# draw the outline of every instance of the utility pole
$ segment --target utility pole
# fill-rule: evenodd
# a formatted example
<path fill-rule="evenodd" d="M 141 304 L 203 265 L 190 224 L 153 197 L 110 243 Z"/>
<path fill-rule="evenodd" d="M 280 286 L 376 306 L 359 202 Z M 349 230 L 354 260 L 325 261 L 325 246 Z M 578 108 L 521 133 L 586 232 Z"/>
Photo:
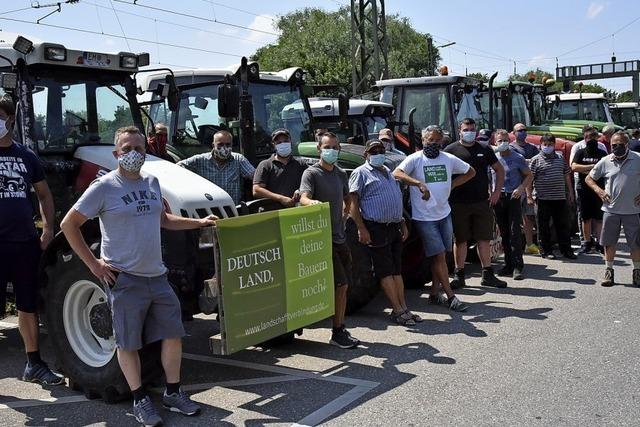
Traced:
<path fill-rule="evenodd" d="M 388 44 L 384 0 L 351 0 L 351 30 L 352 95 L 367 92 L 376 80 L 388 78 Z"/>

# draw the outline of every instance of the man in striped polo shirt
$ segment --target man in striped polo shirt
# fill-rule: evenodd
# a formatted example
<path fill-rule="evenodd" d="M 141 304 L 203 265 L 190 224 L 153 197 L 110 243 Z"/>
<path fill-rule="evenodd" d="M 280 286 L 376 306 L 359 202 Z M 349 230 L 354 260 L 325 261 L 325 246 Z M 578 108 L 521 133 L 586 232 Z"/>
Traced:
<path fill-rule="evenodd" d="M 555 152 L 555 138 L 551 133 L 546 133 L 540 138 L 542 151 L 531 160 L 530 168 L 533 175 L 533 186 L 535 190 L 538 209 L 538 224 L 539 240 L 541 244 L 541 254 L 543 258 L 552 259 L 556 258 L 552 251 L 552 243 L 550 239 L 551 219 L 553 222 L 560 251 L 565 258 L 572 259 L 577 258 L 571 247 L 568 219 L 567 202 L 572 205 L 574 201 L 571 180 L 571 170 L 562 157 Z M 530 188 L 528 196 L 532 196 Z"/>
<path fill-rule="evenodd" d="M 398 183 L 388 168 L 384 165 L 386 148 L 381 140 L 369 140 L 366 145 L 365 151 L 366 163 L 354 170 L 349 179 L 349 189 L 351 196 L 350 214 L 357 226 L 360 243 L 367 245 L 373 262 L 374 271 L 392 307 L 391 319 L 398 324 L 411 326 L 423 320 L 408 310 L 404 294 L 404 285 L 401 273 L 402 242 L 408 238 L 408 230 L 403 217 L 403 207 L 402 194 Z"/>

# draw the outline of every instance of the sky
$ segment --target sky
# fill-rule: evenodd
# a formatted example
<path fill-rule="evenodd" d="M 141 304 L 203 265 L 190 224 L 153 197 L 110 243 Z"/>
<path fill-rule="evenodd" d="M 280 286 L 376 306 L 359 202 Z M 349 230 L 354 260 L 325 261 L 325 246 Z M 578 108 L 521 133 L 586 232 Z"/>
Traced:
<path fill-rule="evenodd" d="M 74 4 L 63 4 L 61 12 L 55 12 L 55 7 L 31 7 L 56 3 L 64 0 L 0 0 L 0 35 L 16 33 L 44 41 L 60 43 L 70 48 L 102 52 L 150 52 L 152 65 L 195 68 L 200 67 L 222 68 L 239 63 L 242 56 L 251 56 L 259 47 L 278 41 L 273 19 L 300 8 L 311 6 L 333 11 L 350 3 L 346 0 L 317 1 L 305 0 L 235 0 L 137 0 L 137 5 L 131 0 L 81 0 Z M 572 0 L 503 1 L 491 0 L 480 1 L 462 0 L 435 1 L 385 0 L 386 13 L 408 17 L 415 30 L 432 33 L 437 46 L 456 41 L 455 45 L 441 49 L 442 64 L 447 65 L 452 75 L 476 72 L 491 74 L 498 70 L 498 80 L 505 80 L 516 69 L 519 73 L 538 67 L 554 73 L 556 62 L 561 66 L 609 62 L 613 51 L 620 61 L 640 58 L 640 2 L 629 0 L 592 1 Z M 619 93 L 631 89 L 631 78 L 593 81 Z"/>

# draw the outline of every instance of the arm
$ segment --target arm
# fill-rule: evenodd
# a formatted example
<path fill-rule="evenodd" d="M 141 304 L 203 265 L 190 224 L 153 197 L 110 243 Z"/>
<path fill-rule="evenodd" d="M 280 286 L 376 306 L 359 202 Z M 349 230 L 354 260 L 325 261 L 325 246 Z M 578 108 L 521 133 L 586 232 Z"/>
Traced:
<path fill-rule="evenodd" d="M 430 198 L 430 194 L 426 184 L 421 181 L 413 178 L 405 172 L 399 168 L 396 168 L 393 173 L 393 176 L 400 181 L 410 186 L 416 186 L 420 191 L 423 195 L 422 199 L 427 200 Z"/>
<path fill-rule="evenodd" d="M 603 202 L 609 204 L 610 202 L 610 197 L 606 192 L 605 190 L 600 187 L 590 174 L 586 176 L 585 183 L 601 198 Z"/>
<path fill-rule="evenodd" d="M 570 204 L 573 204 L 575 200 L 573 191 L 573 187 L 570 173 L 566 173 L 564 176 L 565 185 L 566 189 L 567 199 Z"/>
<path fill-rule="evenodd" d="M 498 201 L 502 190 L 504 185 L 505 175 L 504 167 L 502 165 L 499 161 L 495 161 L 490 167 L 495 171 L 496 181 L 494 190 L 491 194 L 490 199 L 490 203 L 493 207 Z"/>
<path fill-rule="evenodd" d="M 359 205 L 359 198 L 358 193 L 352 192 L 350 195 L 351 200 L 350 207 L 350 214 L 356 225 L 358 230 L 359 239 L 360 243 L 367 245 L 371 243 L 371 238 L 362 218 Z"/>
<path fill-rule="evenodd" d="M 520 199 L 524 193 L 528 193 L 528 189 L 530 189 L 533 178 L 533 176 L 529 168 L 525 168 L 520 170 L 521 174 L 524 178 L 520 186 L 517 187 L 512 193 L 512 198 L 516 199 Z"/>
<path fill-rule="evenodd" d="M 312 199 L 310 193 L 306 192 L 302 192 L 301 196 L 300 203 L 303 206 L 308 206 L 318 204 L 322 203 L 320 201 Z"/>
<path fill-rule="evenodd" d="M 43 224 L 43 232 L 41 238 L 41 248 L 44 250 L 50 243 L 54 237 L 55 209 L 52 194 L 45 179 L 32 184 L 39 202 L 39 206 Z"/>
<path fill-rule="evenodd" d="M 594 165 L 586 165 L 580 164 L 573 162 L 571 165 L 571 169 L 573 172 L 577 172 L 583 174 L 587 174 L 592 170 Z"/>
<path fill-rule="evenodd" d="M 178 230 L 188 230 L 211 226 L 215 226 L 218 217 L 214 215 L 210 215 L 205 218 L 188 218 L 175 215 L 166 212 L 164 209 L 161 218 L 161 227 L 165 229 L 177 231 Z"/>
<path fill-rule="evenodd" d="M 90 270 L 94 276 L 98 278 L 101 282 L 111 285 L 115 283 L 115 276 L 112 271 L 119 271 L 101 259 L 97 259 L 91 251 L 83 237 L 79 227 L 86 222 L 87 218 L 72 207 L 61 222 L 61 229 L 70 245 L 73 250 Z"/>
<path fill-rule="evenodd" d="M 240 167 L 243 178 L 248 179 L 253 179 L 256 169 L 251 164 L 246 157 L 242 156 L 240 160 Z"/>
<path fill-rule="evenodd" d="M 256 198 L 265 198 L 273 200 L 280 203 L 286 207 L 291 207 L 295 205 L 294 199 L 280 194 L 269 191 L 264 184 L 260 183 L 254 183 L 252 189 L 253 196 Z"/>
<path fill-rule="evenodd" d="M 452 185 L 451 188 L 453 189 L 462 185 L 473 178 L 476 174 L 476 172 L 473 167 L 469 166 L 469 168 L 465 174 L 459 175 L 452 181 Z"/>

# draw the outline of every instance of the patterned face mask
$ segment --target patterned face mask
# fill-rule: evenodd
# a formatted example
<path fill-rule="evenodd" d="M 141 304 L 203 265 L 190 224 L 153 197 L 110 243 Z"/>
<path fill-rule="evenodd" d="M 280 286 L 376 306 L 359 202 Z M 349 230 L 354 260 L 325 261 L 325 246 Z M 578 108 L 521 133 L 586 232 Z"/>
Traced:
<path fill-rule="evenodd" d="M 213 151 L 214 156 L 222 160 L 226 160 L 227 159 L 231 156 L 232 148 L 227 146 L 222 146 L 218 147 L 215 147 Z"/>
<path fill-rule="evenodd" d="M 433 143 L 425 143 L 423 147 L 423 150 L 424 154 L 427 158 L 434 159 L 438 157 L 440 150 L 440 144 L 437 142 Z"/>
<path fill-rule="evenodd" d="M 118 157 L 118 162 L 119 166 L 126 171 L 134 173 L 139 172 L 145 161 L 145 155 L 134 150 L 123 154 Z"/>

